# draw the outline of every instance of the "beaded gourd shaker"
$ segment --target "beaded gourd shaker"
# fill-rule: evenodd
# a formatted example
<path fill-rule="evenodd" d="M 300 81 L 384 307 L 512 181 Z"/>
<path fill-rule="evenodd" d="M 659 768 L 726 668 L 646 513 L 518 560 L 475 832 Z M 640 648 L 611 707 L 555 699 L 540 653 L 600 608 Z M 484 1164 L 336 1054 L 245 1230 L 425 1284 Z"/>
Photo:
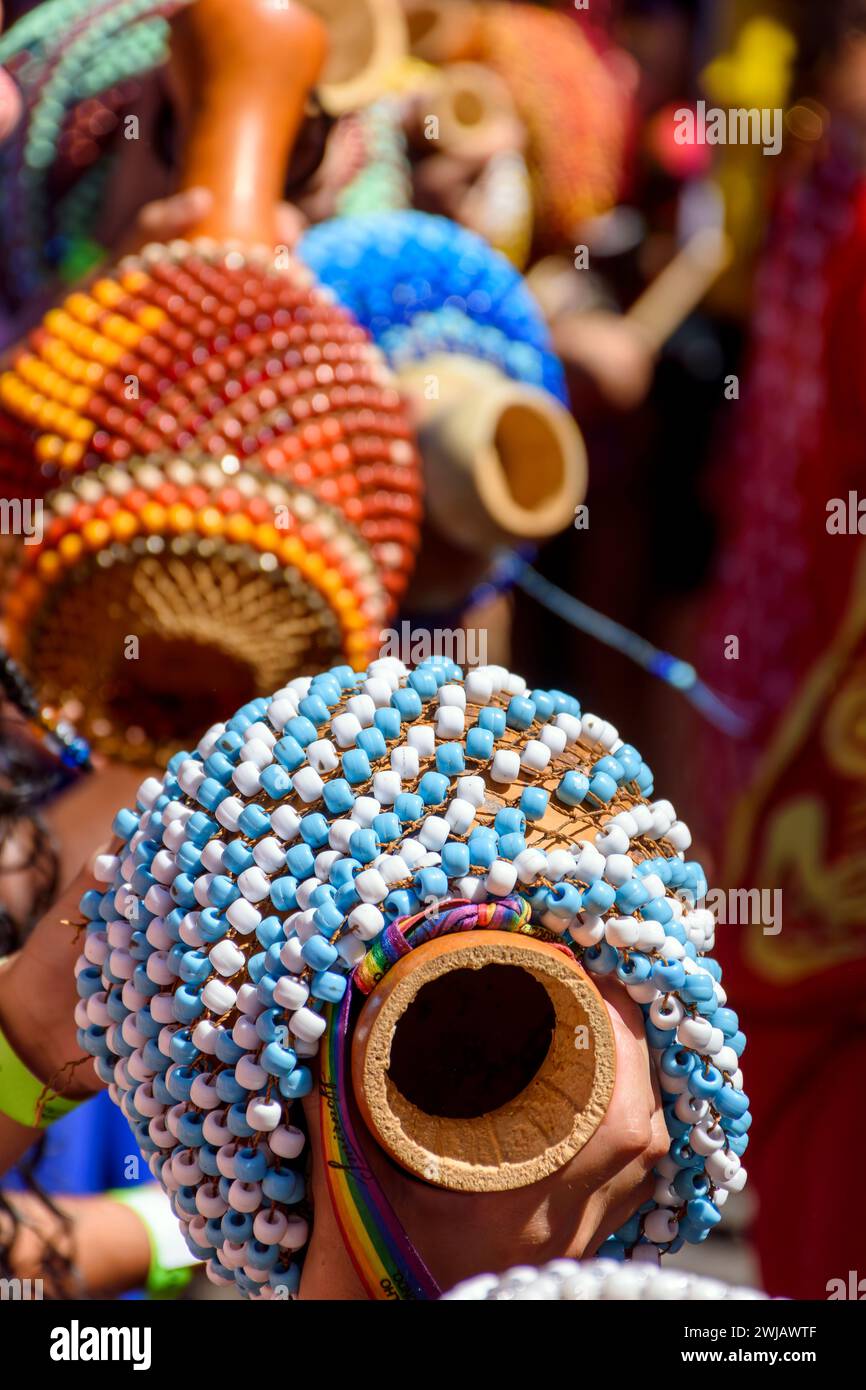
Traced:
<path fill-rule="evenodd" d="M 196 700 L 218 699 L 212 714 L 292 676 L 343 659 L 360 668 L 372 657 L 411 572 L 421 519 L 421 470 L 406 407 L 381 353 L 351 314 L 277 241 L 275 216 L 285 164 L 325 47 L 320 22 L 299 7 L 277 9 L 253 0 L 237 14 L 218 0 L 199 0 L 173 20 L 173 62 L 191 111 L 184 182 L 213 190 L 214 211 L 191 240 L 148 246 L 68 296 L 21 345 L 0 381 L 0 467 L 9 493 L 45 495 L 42 533 L 20 548 L 6 604 L 10 647 L 50 706 L 73 700 L 85 713 L 84 733 L 109 755 L 153 761 L 194 736 L 203 716 Z M 169 674 L 168 687 L 141 703 L 143 668 Z M 250 173 L 247 136 L 258 129 L 257 169 Z M 158 694 L 166 694 L 161 733 Z M 190 642 L 200 659 L 188 662 Z"/>
<path fill-rule="evenodd" d="M 534 934 L 568 952 L 590 977 L 613 976 L 642 1011 L 670 1138 L 670 1150 L 657 1166 L 655 1196 L 601 1247 L 604 1256 L 642 1260 L 706 1239 L 730 1194 L 743 1188 L 750 1119 L 739 1062 L 746 1043 L 713 959 L 714 917 L 700 904 L 707 887 L 700 865 L 685 858 L 691 835 L 668 801 L 654 800 L 652 771 L 614 727 L 560 691 L 529 690 L 524 680 L 495 665 L 463 672 L 449 660 L 432 658 L 410 672 L 395 658 L 383 658 L 359 675 L 344 665 L 291 683 L 210 728 L 193 752 L 176 754 L 161 781 L 150 777 L 113 825 L 122 847 L 95 860 L 96 887 L 81 900 L 87 930 L 78 969 L 77 1037 L 130 1123 L 152 1171 L 166 1189 L 190 1247 L 217 1283 L 233 1282 L 248 1296 L 279 1297 L 296 1293 L 308 1232 L 302 1122 L 292 1109 L 314 1086 L 312 1066 L 348 988 L 374 989 L 409 945 L 401 933 L 426 902 L 442 908 L 446 932 L 474 905 L 478 924 Z"/>

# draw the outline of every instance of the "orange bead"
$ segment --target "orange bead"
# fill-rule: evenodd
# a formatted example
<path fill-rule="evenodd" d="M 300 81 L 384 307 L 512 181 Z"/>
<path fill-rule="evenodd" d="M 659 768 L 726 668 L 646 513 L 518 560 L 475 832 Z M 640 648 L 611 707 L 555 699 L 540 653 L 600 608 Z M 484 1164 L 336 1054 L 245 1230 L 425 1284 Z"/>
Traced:
<path fill-rule="evenodd" d="M 78 562 L 83 552 L 84 546 L 81 536 L 70 533 L 62 537 L 58 545 L 58 552 L 64 564 L 72 565 Z"/>
<path fill-rule="evenodd" d="M 213 536 L 220 535 L 224 528 L 224 519 L 218 508 L 214 506 L 208 506 L 198 512 L 196 518 L 196 525 L 201 534 Z"/>
<path fill-rule="evenodd" d="M 225 534 L 232 542 L 240 544 L 247 544 L 251 541 L 255 528 L 249 518 L 240 514 L 235 514 L 227 518 L 225 522 Z"/>
<path fill-rule="evenodd" d="M 185 504 L 179 502 L 171 505 L 168 509 L 168 527 L 174 533 L 179 535 L 194 529 L 195 523 L 195 512 Z"/>
<path fill-rule="evenodd" d="M 111 529 L 114 536 L 118 541 L 126 542 L 133 538 L 139 531 L 139 522 L 137 517 L 127 510 L 120 510 L 111 518 Z"/>
<path fill-rule="evenodd" d="M 85 543 L 90 550 L 95 551 L 105 548 L 111 537 L 110 528 L 105 520 L 94 519 L 86 523 L 83 529 L 83 538 Z"/>
<path fill-rule="evenodd" d="M 141 507 L 140 516 L 143 527 L 152 533 L 157 533 L 165 530 L 166 520 L 166 510 L 155 502 L 149 500 Z"/>

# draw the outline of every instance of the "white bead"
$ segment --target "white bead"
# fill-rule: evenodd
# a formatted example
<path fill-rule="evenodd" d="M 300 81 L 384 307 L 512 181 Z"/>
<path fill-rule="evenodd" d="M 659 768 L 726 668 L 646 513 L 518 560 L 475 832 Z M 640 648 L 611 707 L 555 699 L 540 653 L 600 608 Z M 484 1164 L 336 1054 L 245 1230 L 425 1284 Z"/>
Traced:
<path fill-rule="evenodd" d="M 497 664 L 490 664 L 485 667 L 481 668 L 491 681 L 494 693 L 497 693 L 503 689 L 509 673 L 505 667 Z"/>
<path fill-rule="evenodd" d="M 529 847 L 520 851 L 513 861 L 518 877 L 522 883 L 529 884 L 535 881 L 537 877 L 545 872 L 547 865 L 547 857 L 545 853 L 533 847 Z"/>
<path fill-rule="evenodd" d="M 309 1223 L 302 1217 L 294 1215 L 288 1215 L 288 1229 L 285 1235 L 278 1241 L 282 1249 L 297 1250 L 306 1245 L 309 1237 Z"/>
<path fill-rule="evenodd" d="M 249 798 L 254 796 L 261 790 L 260 771 L 255 762 L 247 761 L 238 764 L 232 775 L 232 780 L 242 795 Z"/>
<path fill-rule="evenodd" d="M 238 820 L 244 809 L 244 804 L 238 797 L 230 796 L 221 801 L 215 810 L 215 816 L 220 825 L 233 832 L 237 829 Z"/>
<path fill-rule="evenodd" d="M 575 870 L 577 878 L 587 884 L 592 884 L 603 876 L 605 868 L 605 858 L 596 847 L 586 842 L 581 841 L 575 846 L 575 850 L 580 852 L 575 854 Z"/>
<path fill-rule="evenodd" d="M 674 1107 L 676 1117 L 684 1123 L 691 1125 L 698 1124 L 708 1112 L 708 1101 L 689 1095 L 680 1095 Z"/>
<path fill-rule="evenodd" d="M 381 874 L 376 869 L 367 869 L 362 871 L 355 876 L 354 885 L 363 903 L 378 903 L 384 900 L 388 893 L 388 886 Z"/>
<path fill-rule="evenodd" d="M 410 836 L 401 843 L 401 854 L 411 870 L 414 870 L 426 856 L 427 851 L 420 841 Z"/>
<path fill-rule="evenodd" d="M 320 798 L 323 790 L 324 784 L 318 773 L 311 766 L 302 766 L 291 778 L 293 788 L 299 797 L 307 804 L 314 802 Z"/>
<path fill-rule="evenodd" d="M 346 934 L 335 944 L 340 957 L 351 970 L 359 964 L 366 954 L 367 948 L 365 944 L 352 934 Z"/>
<path fill-rule="evenodd" d="M 619 826 L 608 823 L 608 825 L 596 835 L 595 844 L 600 853 L 607 857 L 613 855 L 626 855 L 629 845 L 629 838 L 625 831 Z"/>
<path fill-rule="evenodd" d="M 297 711 L 297 706 L 291 699 L 283 697 L 272 701 L 268 707 L 267 716 L 270 722 L 277 731 L 281 731 L 287 722 L 294 717 Z"/>
<path fill-rule="evenodd" d="M 392 690 L 391 684 L 383 678 L 375 676 L 363 682 L 362 689 L 372 700 L 376 708 L 386 707 L 390 705 Z"/>
<path fill-rule="evenodd" d="M 685 949 L 683 945 L 673 937 L 669 936 L 665 936 L 660 949 L 660 953 L 665 960 L 683 960 L 685 957 Z"/>
<path fill-rule="evenodd" d="M 565 730 L 547 722 L 540 730 L 539 739 L 550 749 L 553 754 L 561 754 L 566 747 L 567 739 Z"/>
<path fill-rule="evenodd" d="M 237 887 L 247 900 L 254 903 L 261 901 L 269 896 L 270 888 L 270 882 L 266 874 L 257 867 L 248 867 L 237 877 Z"/>
<path fill-rule="evenodd" d="M 374 797 L 383 806 L 393 805 L 397 798 L 401 794 L 402 786 L 400 774 L 393 770 L 383 770 L 375 773 L 372 785 Z"/>
<path fill-rule="evenodd" d="M 653 1199 L 660 1207 L 672 1209 L 679 1207 L 682 1203 L 682 1199 L 678 1196 L 670 1183 L 665 1178 L 660 1178 L 656 1184 L 653 1195 Z"/>
<path fill-rule="evenodd" d="M 237 1009 L 244 1014 L 255 1020 L 264 1009 L 264 1006 L 258 996 L 257 988 L 250 980 L 240 985 L 237 991 Z"/>
<path fill-rule="evenodd" d="M 438 702 L 440 707 L 455 707 L 462 711 L 466 709 L 467 696 L 463 685 L 446 683 L 438 688 Z"/>
<path fill-rule="evenodd" d="M 711 1054 L 715 1065 L 721 1071 L 729 1075 L 738 1070 L 738 1060 L 737 1055 L 733 1048 L 727 1045 L 723 1045 L 718 1050 Z"/>
<path fill-rule="evenodd" d="M 517 674 L 512 672 L 507 672 L 502 687 L 505 692 L 510 695 L 523 695 L 528 687 L 525 679 Z"/>
<path fill-rule="evenodd" d="M 231 940 L 225 939 L 216 943 L 209 952 L 209 960 L 214 969 L 222 976 L 229 977 L 237 973 L 243 965 L 245 960 L 244 955 Z"/>
<path fill-rule="evenodd" d="M 350 698 L 346 703 L 346 709 L 357 718 L 362 727 L 368 727 L 373 725 L 376 708 L 374 701 L 369 694 L 361 694 Z"/>
<path fill-rule="evenodd" d="M 266 1210 L 260 1210 L 254 1219 L 253 1232 L 255 1239 L 266 1245 L 278 1244 L 282 1236 L 286 1234 L 288 1223 L 286 1215 L 277 1208 Z"/>
<path fill-rule="evenodd" d="M 724 1147 L 726 1143 L 726 1135 L 719 1125 L 709 1126 L 706 1119 L 693 1128 L 689 1137 L 689 1143 L 694 1152 L 700 1156 L 704 1157 Z"/>
<path fill-rule="evenodd" d="M 455 886 L 456 896 L 463 898 L 470 902 L 479 902 L 487 900 L 487 893 L 484 879 L 479 876 L 468 875 L 458 880 Z"/>
<path fill-rule="evenodd" d="M 352 713 L 345 711 L 333 717 L 331 721 L 331 730 L 337 743 L 340 748 L 349 748 L 354 746 L 357 736 L 361 731 L 362 726 L 358 718 Z"/>
<path fill-rule="evenodd" d="M 609 944 L 618 948 L 626 948 L 634 946 L 638 937 L 638 921 L 634 917 L 624 916 L 607 919 L 605 931 L 605 937 Z"/>
<path fill-rule="evenodd" d="M 665 886 L 657 874 L 646 874 L 641 876 L 642 882 L 650 898 L 665 897 L 666 893 Z"/>
<path fill-rule="evenodd" d="M 410 726 L 406 736 L 408 744 L 418 752 L 420 758 L 432 757 L 435 752 L 436 742 L 435 732 L 433 726 L 428 724 L 423 725 L 419 724 Z"/>
<path fill-rule="evenodd" d="M 315 925 L 313 921 L 314 910 L 311 906 L 311 894 L 322 884 L 316 876 L 311 876 L 300 883 L 296 890 L 296 900 L 303 916 L 308 920 L 315 930 Z M 295 923 L 297 931 L 299 923 Z"/>
<path fill-rule="evenodd" d="M 520 758 L 517 750 L 501 748 L 495 752 L 490 771 L 490 775 L 493 781 L 502 784 L 511 784 L 518 778 L 520 769 Z"/>
<path fill-rule="evenodd" d="M 475 775 L 468 775 L 458 778 L 456 787 L 457 795 L 477 808 L 483 805 L 486 794 L 485 784 L 482 777 Z"/>
<path fill-rule="evenodd" d="M 485 880 L 485 886 L 488 892 L 496 896 L 505 896 L 513 890 L 517 877 L 517 871 L 513 863 L 502 859 L 495 859 L 490 865 Z"/>
<path fill-rule="evenodd" d="M 683 852 L 689 848 L 692 842 L 691 832 L 686 824 L 681 821 L 675 821 L 663 838 L 678 852 Z"/>
<path fill-rule="evenodd" d="M 278 1157 L 293 1160 L 300 1156 L 304 1149 L 305 1143 L 305 1138 L 302 1131 L 293 1126 L 280 1126 L 270 1134 L 268 1142 L 271 1149 Z"/>
<path fill-rule="evenodd" d="M 581 946 L 588 947 L 598 944 L 604 936 L 605 924 L 605 919 L 601 917 L 588 912 L 580 912 L 569 930 L 574 941 Z"/>
<path fill-rule="evenodd" d="M 241 765 L 245 762 L 252 762 L 261 771 L 273 762 L 273 755 L 269 746 L 263 739 L 250 738 L 248 732 L 247 737 L 240 751 Z"/>
<path fill-rule="evenodd" d="M 620 887 L 632 877 L 634 872 L 634 863 L 626 854 L 611 854 L 606 858 L 604 874 L 604 878 L 614 887 Z"/>
<path fill-rule="evenodd" d="M 679 1026 L 684 1017 L 684 1008 L 675 996 L 671 995 L 666 998 L 661 998 L 653 1003 L 650 1008 L 650 1018 L 654 1025 L 662 1030 L 671 1031 Z"/>
<path fill-rule="evenodd" d="M 487 673 L 481 669 L 470 671 L 467 675 L 465 683 L 465 692 L 466 700 L 479 705 L 487 705 L 493 697 L 493 683 Z"/>
<path fill-rule="evenodd" d="M 390 759 L 391 768 L 402 780 L 411 781 L 418 777 L 420 769 L 420 762 L 418 750 L 409 745 L 405 744 L 394 748 L 391 752 Z"/>
<path fill-rule="evenodd" d="M 288 976 L 281 976 L 276 983 L 273 996 L 276 1003 L 287 1010 L 295 1010 L 303 1007 L 309 996 L 308 986 L 303 982 Z"/>
<path fill-rule="evenodd" d="M 703 1052 L 712 1035 L 712 1026 L 708 1019 L 698 1015 L 694 1017 L 684 1017 L 678 1026 L 678 1039 L 683 1046 Z"/>
<path fill-rule="evenodd" d="M 162 837 L 163 843 L 175 855 L 186 840 L 187 836 L 185 822 L 178 818 L 167 821 L 164 827 Z M 116 872 L 122 875 L 121 862 L 118 858 Z M 113 875 L 107 882 L 113 882 L 115 875 Z"/>
<path fill-rule="evenodd" d="M 223 981 L 212 978 L 207 982 L 202 991 L 202 1000 L 206 1008 L 220 1016 L 227 1013 L 234 1007 L 236 1000 L 236 991 Z"/>
<path fill-rule="evenodd" d="M 465 731 L 465 717 L 462 709 L 454 705 L 444 705 L 438 711 L 436 721 L 436 734 L 440 739 L 449 740 L 461 739 Z"/>
<path fill-rule="evenodd" d="M 378 676 L 387 680 L 392 691 L 396 691 L 405 682 L 408 672 L 404 663 L 397 656 L 390 656 L 380 657 L 371 662 L 368 669 L 370 676 Z"/>
<path fill-rule="evenodd" d="M 617 729 L 607 721 L 605 721 L 598 740 L 606 751 L 610 752 L 616 744 L 621 743 Z"/>
<path fill-rule="evenodd" d="M 714 1185 L 728 1185 L 742 1166 L 739 1157 L 731 1151 L 718 1149 L 706 1158 L 705 1171 Z"/>
<path fill-rule="evenodd" d="M 552 881 L 557 882 L 565 877 L 572 877 L 575 872 L 575 860 L 571 853 L 563 849 L 554 849 L 547 854 L 547 875 Z"/>
<path fill-rule="evenodd" d="M 370 941 L 380 934 L 385 924 L 384 916 L 378 908 L 371 902 L 365 902 L 353 909 L 348 918 L 348 927 L 362 942 Z"/>
<path fill-rule="evenodd" d="M 475 818 L 475 807 L 465 798 L 457 796 L 452 799 L 445 812 L 445 819 L 453 834 L 458 835 L 465 835 L 474 822 Z"/>
<path fill-rule="evenodd" d="M 628 811 L 622 811 L 613 816 L 604 828 L 606 829 L 612 826 L 620 826 L 624 831 L 626 835 L 629 839 L 633 838 L 638 832 L 638 827 L 635 819 Z"/>
<path fill-rule="evenodd" d="M 660 1209 L 647 1213 L 644 1222 L 644 1232 L 649 1239 L 658 1244 L 666 1244 L 675 1239 L 678 1233 L 678 1223 L 672 1213 Z"/>
<path fill-rule="evenodd" d="M 639 1004 L 650 1004 L 660 995 L 660 991 L 649 981 L 645 981 L 640 983 L 628 984 L 626 988 L 629 997 Z"/>
<path fill-rule="evenodd" d="M 112 883 L 121 863 L 119 856 L 108 854 L 97 854 L 94 858 L 92 868 L 93 877 L 99 882 L 108 884 Z"/>
<path fill-rule="evenodd" d="M 602 734 L 604 729 L 605 721 L 595 714 L 589 713 L 584 713 L 581 717 L 581 722 L 582 736 L 584 740 L 592 744 L 600 743 Z"/>
<path fill-rule="evenodd" d="M 665 836 L 673 825 L 675 818 L 675 812 L 670 802 L 664 801 L 651 803 L 651 809 L 653 818 L 649 833 L 652 838 L 659 839 Z"/>
<path fill-rule="evenodd" d="M 226 917 L 233 927 L 243 935 L 250 935 L 261 923 L 262 915 L 248 899 L 241 897 L 231 903 L 226 911 Z"/>
<path fill-rule="evenodd" d="M 327 1025 L 325 1017 L 305 1007 L 303 1007 L 293 1013 L 289 1021 L 289 1030 L 300 1039 L 313 1043 L 318 1041 L 324 1032 Z"/>
<path fill-rule="evenodd" d="M 567 713 L 564 712 L 557 715 L 553 722 L 556 727 L 564 732 L 566 736 L 567 744 L 570 745 L 578 741 L 581 737 L 582 725 L 581 720 Z"/>
<path fill-rule="evenodd" d="M 352 809 L 352 819 L 356 821 L 361 828 L 369 828 L 375 818 L 381 811 L 380 801 L 372 796 L 358 796 Z"/>
<path fill-rule="evenodd" d="M 650 952 L 661 948 L 665 939 L 665 931 L 662 924 L 646 919 L 642 919 L 639 924 L 638 937 L 635 945 L 638 950 L 644 952 Z"/>
<path fill-rule="evenodd" d="M 239 1017 L 231 1031 L 232 1038 L 237 1046 L 248 1052 L 257 1052 L 261 1043 L 253 1020 L 246 1016 Z"/>
<path fill-rule="evenodd" d="M 202 867 L 211 874 L 221 873 L 222 863 L 226 848 L 225 842 L 213 838 L 202 848 L 201 859 Z"/>
<path fill-rule="evenodd" d="M 333 743 L 327 739 L 320 739 L 312 742 L 306 747 L 305 751 L 308 763 L 317 773 L 326 773 L 332 771 L 338 766 L 339 758 Z"/>
<path fill-rule="evenodd" d="M 246 1111 L 246 1121 L 254 1131 L 267 1133 L 272 1131 L 279 1125 L 282 1114 L 282 1106 L 278 1100 L 267 1101 L 262 1097 L 256 1097 L 249 1102 Z"/>
<path fill-rule="evenodd" d="M 631 807 L 629 813 L 635 821 L 638 835 L 645 835 L 653 823 L 653 814 L 649 806 L 646 803 L 640 802 Z"/>
<path fill-rule="evenodd" d="M 208 1055 L 214 1055 L 219 1031 L 211 1020 L 201 1019 L 195 1026 L 192 1033 L 192 1039 L 196 1047 L 202 1052 Z"/>
<path fill-rule="evenodd" d="M 449 836 L 451 828 L 447 819 L 439 816 L 429 815 L 425 819 L 418 833 L 418 838 L 428 851 L 438 852 L 442 847 Z"/>
<path fill-rule="evenodd" d="M 548 745 L 537 739 L 530 739 L 522 750 L 520 757 L 521 764 L 533 771 L 543 771 L 551 759 L 551 750 Z"/>
<path fill-rule="evenodd" d="M 250 1054 L 246 1054 L 235 1063 L 235 1074 L 239 1084 L 249 1091 L 257 1092 L 267 1084 L 268 1075 L 262 1067 L 258 1065 Z"/>
<path fill-rule="evenodd" d="M 747 1180 L 747 1171 L 744 1167 L 740 1167 L 732 1178 L 725 1182 L 724 1187 L 725 1191 L 734 1193 L 742 1191 L 746 1184 Z"/>
<path fill-rule="evenodd" d="M 276 741 L 275 735 L 265 722 L 258 720 L 247 728 L 243 736 L 246 741 L 254 741 L 262 742 L 269 750 L 272 749 Z"/>
<path fill-rule="evenodd" d="M 285 866 L 286 853 L 283 844 L 274 836 L 267 836 L 254 845 L 252 852 L 256 865 L 266 873 L 274 874 Z"/>

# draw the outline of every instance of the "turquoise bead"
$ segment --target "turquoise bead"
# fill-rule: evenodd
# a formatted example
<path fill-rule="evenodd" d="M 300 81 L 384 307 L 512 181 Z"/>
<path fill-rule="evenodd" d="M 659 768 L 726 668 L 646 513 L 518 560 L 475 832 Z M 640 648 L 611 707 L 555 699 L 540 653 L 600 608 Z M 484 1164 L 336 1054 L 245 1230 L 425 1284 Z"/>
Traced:
<path fill-rule="evenodd" d="M 429 807 L 441 805 L 445 800 L 449 790 L 449 778 L 439 772 L 428 771 L 423 774 L 418 784 L 418 791 L 425 805 Z"/>
<path fill-rule="evenodd" d="M 532 700 L 523 696 L 513 696 L 509 702 L 505 720 L 507 727 L 519 731 L 524 731 L 530 728 L 535 718 L 536 710 Z"/>
<path fill-rule="evenodd" d="M 305 754 L 302 746 L 294 737 L 287 735 L 276 742 L 273 749 L 274 756 L 282 766 L 290 773 L 295 771 L 305 762 Z"/>
<path fill-rule="evenodd" d="M 437 771 L 449 777 L 458 775 L 465 771 L 465 757 L 463 745 L 458 742 L 444 742 L 437 745 L 435 757 Z"/>
<path fill-rule="evenodd" d="M 325 968 L 317 972 L 313 977 L 311 984 L 311 994 L 314 998 L 329 1003 L 339 1003 L 347 989 L 347 980 L 345 976 Z"/>
<path fill-rule="evenodd" d="M 277 801 L 284 799 L 293 790 L 291 778 L 287 770 L 276 763 L 272 763 L 260 773 L 260 782 L 264 791 L 272 800 Z"/>
<path fill-rule="evenodd" d="M 477 725 L 469 729 L 466 738 L 466 754 L 471 758 L 482 761 L 489 761 L 493 754 L 494 738 L 492 731 Z"/>
<path fill-rule="evenodd" d="M 371 765 L 367 755 L 361 748 L 352 748 L 342 755 L 342 765 L 344 776 L 348 782 L 354 785 L 368 781 L 372 775 Z"/>
<path fill-rule="evenodd" d="M 590 788 L 590 783 L 586 775 L 575 770 L 569 770 L 560 781 L 556 790 L 557 799 L 567 805 L 576 806 L 582 804 Z"/>
<path fill-rule="evenodd" d="M 254 803 L 246 806 L 238 819 L 238 828 L 242 834 L 253 840 L 257 840 L 268 833 L 271 829 L 270 818 L 262 808 Z"/>
<path fill-rule="evenodd" d="M 506 711 L 498 707 L 488 706 L 480 709 L 477 718 L 478 727 L 491 731 L 495 738 L 500 738 L 504 733 L 506 725 Z"/>
<path fill-rule="evenodd" d="M 361 749 L 371 762 L 386 756 L 387 750 L 385 739 L 379 729 L 374 727 L 369 727 L 361 730 L 356 738 L 356 748 Z"/>
<path fill-rule="evenodd" d="M 616 781 L 608 773 L 594 773 L 589 782 L 589 793 L 600 801 L 607 802 L 613 799 L 617 791 Z"/>
<path fill-rule="evenodd" d="M 532 821 L 540 819 L 545 815 L 549 802 L 550 793 L 540 787 L 528 787 L 523 790 L 520 800 L 520 808 L 527 819 Z"/>

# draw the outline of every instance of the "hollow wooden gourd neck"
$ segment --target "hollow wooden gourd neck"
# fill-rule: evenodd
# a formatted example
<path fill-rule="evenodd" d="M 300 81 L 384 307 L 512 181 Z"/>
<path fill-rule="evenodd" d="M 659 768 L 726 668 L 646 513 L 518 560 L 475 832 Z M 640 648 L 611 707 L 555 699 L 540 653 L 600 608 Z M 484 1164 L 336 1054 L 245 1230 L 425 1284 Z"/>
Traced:
<path fill-rule="evenodd" d="M 198 0 L 178 14 L 172 29 L 172 66 L 187 133 L 181 188 L 204 186 L 214 194 L 213 209 L 189 234 L 250 243 L 276 244 L 278 238 L 276 212 L 281 198 L 289 157 L 303 119 L 307 98 L 325 61 L 327 34 L 320 20 L 297 3 L 277 4 L 276 0 Z"/>

